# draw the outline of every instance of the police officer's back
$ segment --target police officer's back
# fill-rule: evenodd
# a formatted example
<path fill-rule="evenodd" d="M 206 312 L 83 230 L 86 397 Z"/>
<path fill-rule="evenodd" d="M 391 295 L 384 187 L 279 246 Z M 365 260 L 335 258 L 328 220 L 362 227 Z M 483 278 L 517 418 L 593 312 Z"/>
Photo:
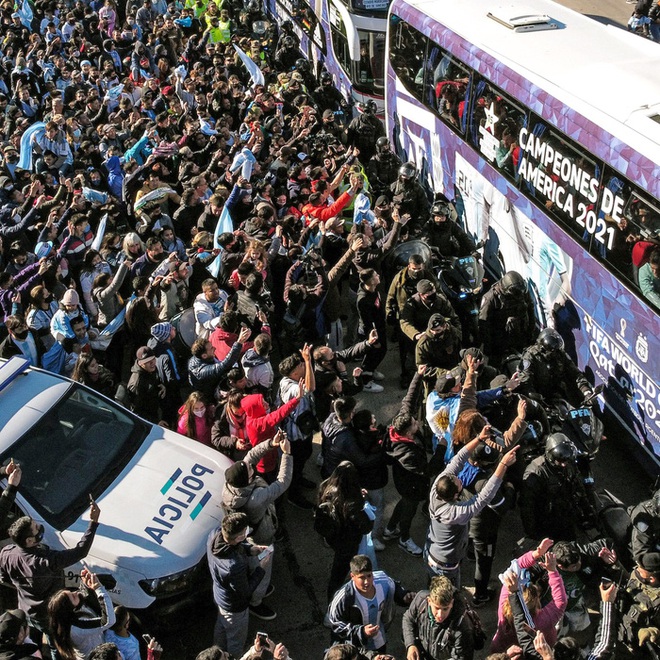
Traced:
<path fill-rule="evenodd" d="M 544 455 L 533 460 L 525 470 L 520 501 L 520 512 L 525 534 L 534 539 L 549 537 L 556 541 L 562 540 L 571 541 L 576 540 L 578 527 L 584 522 L 593 520 L 595 515 L 586 495 L 582 481 L 576 466 L 577 450 L 572 441 L 563 433 L 554 433 L 547 437 Z"/>
<path fill-rule="evenodd" d="M 633 558 L 637 562 L 642 555 L 651 552 L 660 552 L 660 488 L 651 499 L 642 502 L 638 504 L 630 509 L 630 517 L 632 522 L 631 543 L 631 547 Z"/>
<path fill-rule="evenodd" d="M 411 217 L 411 230 L 419 230 L 429 218 L 429 212 L 430 204 L 423 187 L 422 187 L 417 178 L 417 170 L 415 164 L 409 161 L 400 166 L 397 178 L 395 182 L 391 184 L 390 191 L 394 204 L 398 207 L 401 214 L 409 214 Z"/>
<path fill-rule="evenodd" d="M 539 335 L 536 342 L 524 352 L 518 370 L 521 374 L 521 389 L 524 393 L 550 399 L 558 397 L 564 397 L 575 404 L 581 400 L 580 391 L 583 397 L 591 394 L 591 386 L 585 376 L 568 356 L 564 350 L 564 340 L 554 329 L 546 328 Z"/>
<path fill-rule="evenodd" d="M 371 158 L 366 167 L 366 172 L 370 183 L 372 187 L 374 196 L 378 196 L 390 192 L 391 185 L 395 183 L 402 163 L 399 157 L 392 151 L 390 142 L 388 138 L 383 136 L 376 141 L 376 154 Z"/>

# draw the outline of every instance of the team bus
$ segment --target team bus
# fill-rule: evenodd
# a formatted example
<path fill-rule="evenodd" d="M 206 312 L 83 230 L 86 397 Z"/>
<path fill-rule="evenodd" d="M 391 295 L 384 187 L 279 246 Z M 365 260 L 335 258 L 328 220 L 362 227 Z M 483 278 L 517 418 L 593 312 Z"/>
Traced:
<path fill-rule="evenodd" d="M 393 0 L 389 10 L 386 73 L 386 119 L 390 135 L 400 154 L 415 162 L 429 188 L 453 201 L 463 224 L 477 241 L 485 241 L 484 264 L 495 278 L 512 269 L 526 277 L 535 299 L 540 325 L 555 325 L 568 340 L 567 346 L 584 370 L 606 386 L 603 398 L 608 418 L 646 450 L 641 455 L 650 472 L 657 473 L 660 462 L 660 311 L 641 292 L 637 275 L 660 237 L 660 78 L 647 73 L 660 70 L 660 50 L 657 45 L 613 27 L 607 27 L 549 0 L 538 0 L 498 10 L 492 0 Z"/>
<path fill-rule="evenodd" d="M 299 39 L 302 52 L 315 67 L 317 75 L 324 67 L 332 76 L 335 84 L 347 98 L 358 102 L 375 101 L 381 113 L 383 108 L 386 17 L 389 0 L 265 0 L 265 10 L 270 19 L 280 25 L 287 20 L 291 21 Z"/>

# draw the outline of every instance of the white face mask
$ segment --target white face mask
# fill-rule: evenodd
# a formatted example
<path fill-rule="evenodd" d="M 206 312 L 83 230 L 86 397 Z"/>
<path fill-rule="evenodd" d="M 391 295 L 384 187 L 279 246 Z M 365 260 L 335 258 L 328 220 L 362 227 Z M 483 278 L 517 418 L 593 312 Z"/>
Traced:
<path fill-rule="evenodd" d="M 204 408 L 200 410 L 194 410 L 193 412 L 195 416 L 200 417 L 200 418 L 205 416 L 206 412 L 206 408 Z"/>

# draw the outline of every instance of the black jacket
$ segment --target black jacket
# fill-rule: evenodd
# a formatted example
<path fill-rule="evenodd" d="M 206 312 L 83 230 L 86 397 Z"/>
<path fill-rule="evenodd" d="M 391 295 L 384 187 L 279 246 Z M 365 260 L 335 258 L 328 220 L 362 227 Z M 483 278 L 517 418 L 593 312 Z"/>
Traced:
<path fill-rule="evenodd" d="M 425 590 L 418 592 L 407 610 L 403 615 L 402 628 L 404 644 L 407 649 L 414 645 L 418 648 L 421 660 L 471 660 L 474 654 L 473 629 L 471 620 L 465 613 L 465 606 L 462 594 L 456 594 L 454 598 L 454 604 L 448 618 L 440 624 L 436 623 L 429 615 L 429 606 L 427 600 L 430 592 Z"/>

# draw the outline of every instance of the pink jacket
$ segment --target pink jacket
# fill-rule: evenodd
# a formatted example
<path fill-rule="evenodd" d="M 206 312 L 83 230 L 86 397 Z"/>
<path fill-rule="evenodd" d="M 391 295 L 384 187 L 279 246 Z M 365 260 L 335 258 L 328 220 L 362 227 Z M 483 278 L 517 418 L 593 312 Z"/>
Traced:
<path fill-rule="evenodd" d="M 207 414 L 203 417 L 194 416 L 195 428 L 195 440 L 196 440 L 207 446 L 212 447 L 211 438 L 211 430 L 213 422 L 213 412 L 209 412 L 211 407 L 207 407 Z M 183 412 L 183 406 L 179 411 L 179 418 L 176 431 L 182 435 L 187 436 L 187 414 Z"/>
<path fill-rule="evenodd" d="M 537 612 L 533 617 L 535 629 L 543 632 L 549 645 L 553 647 L 557 640 L 557 631 L 554 626 L 562 619 L 567 603 L 567 596 L 562 578 L 558 571 L 548 572 L 552 598 L 551 602 Z M 503 604 L 508 600 L 508 590 L 503 586 L 500 593 L 498 609 L 498 627 L 491 643 L 490 653 L 505 652 L 511 645 L 518 644 L 515 632 L 505 621 L 503 614 Z M 537 562 L 533 556 L 533 550 L 521 556 L 517 561 L 521 568 L 529 568 Z"/>

